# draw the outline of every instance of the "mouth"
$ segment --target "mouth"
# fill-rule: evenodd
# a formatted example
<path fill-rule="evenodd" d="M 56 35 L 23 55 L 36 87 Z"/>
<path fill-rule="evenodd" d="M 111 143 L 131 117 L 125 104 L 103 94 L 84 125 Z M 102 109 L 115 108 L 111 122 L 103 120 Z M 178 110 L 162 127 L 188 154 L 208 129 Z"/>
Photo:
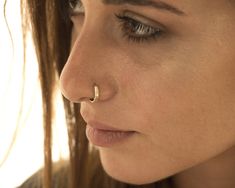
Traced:
<path fill-rule="evenodd" d="M 113 128 L 109 126 L 101 124 L 95 123 L 88 123 L 86 127 L 86 135 L 89 141 L 96 146 L 103 147 L 111 147 L 118 144 L 122 143 L 126 141 L 136 133 L 136 131 L 118 130 L 120 129 Z"/>

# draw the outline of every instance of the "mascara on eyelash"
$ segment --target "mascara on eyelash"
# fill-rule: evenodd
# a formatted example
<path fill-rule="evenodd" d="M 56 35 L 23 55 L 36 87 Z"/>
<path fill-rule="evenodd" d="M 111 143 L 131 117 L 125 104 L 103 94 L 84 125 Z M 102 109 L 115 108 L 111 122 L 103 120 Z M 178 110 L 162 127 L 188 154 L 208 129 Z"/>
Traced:
<path fill-rule="evenodd" d="M 159 28 L 154 28 L 151 26 L 149 26 L 138 21 L 125 15 L 118 15 L 117 13 L 116 17 L 121 23 L 120 27 L 123 32 L 123 37 L 127 38 L 129 41 L 138 42 L 142 42 L 147 41 L 153 39 L 155 40 L 159 38 L 165 32 Z"/>

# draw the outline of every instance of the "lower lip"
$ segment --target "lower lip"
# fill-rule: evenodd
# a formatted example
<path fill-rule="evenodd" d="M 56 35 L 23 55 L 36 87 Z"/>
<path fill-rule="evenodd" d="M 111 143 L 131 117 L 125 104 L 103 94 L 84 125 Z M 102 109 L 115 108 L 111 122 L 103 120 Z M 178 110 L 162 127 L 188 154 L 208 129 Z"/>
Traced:
<path fill-rule="evenodd" d="M 94 128 L 88 125 L 87 124 L 86 131 L 86 135 L 89 141 L 93 144 L 97 146 L 104 147 L 110 147 L 118 143 L 122 142 L 126 140 L 130 137 L 136 132 L 132 131 L 117 131 L 98 129 Z"/>

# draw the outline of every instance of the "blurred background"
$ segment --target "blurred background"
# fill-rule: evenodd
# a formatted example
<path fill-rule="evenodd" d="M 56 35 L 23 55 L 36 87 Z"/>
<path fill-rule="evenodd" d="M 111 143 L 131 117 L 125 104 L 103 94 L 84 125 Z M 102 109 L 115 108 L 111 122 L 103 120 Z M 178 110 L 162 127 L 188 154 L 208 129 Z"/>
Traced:
<path fill-rule="evenodd" d="M 29 34 L 27 41 L 26 57 L 25 70 L 24 67 L 23 45 L 22 38 L 20 6 L 20 0 L 7 0 L 7 3 L 5 7 L 5 17 L 4 14 L 4 0 L 0 0 L 0 5 L 0 188 L 13 188 L 18 186 L 37 170 L 43 166 L 43 136 L 42 113 L 42 108 L 38 75 L 38 69 L 34 50 L 31 37 Z M 67 137 L 67 133 L 63 111 L 61 96 L 58 90 L 58 96 L 56 100 L 57 108 L 56 118 L 54 122 L 53 151 L 53 160 L 56 161 L 60 159 L 64 159 L 68 157 Z"/>

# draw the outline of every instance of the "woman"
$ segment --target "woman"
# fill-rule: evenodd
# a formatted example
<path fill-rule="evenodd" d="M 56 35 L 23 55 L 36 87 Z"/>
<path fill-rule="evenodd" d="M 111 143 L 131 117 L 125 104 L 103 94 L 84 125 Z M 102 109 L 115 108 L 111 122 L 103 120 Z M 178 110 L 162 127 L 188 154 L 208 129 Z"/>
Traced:
<path fill-rule="evenodd" d="M 53 86 L 56 82 L 56 76 L 59 76 L 60 87 L 65 99 L 65 107 L 70 137 L 71 165 L 71 187 L 127 187 L 214 188 L 230 188 L 235 187 L 235 147 L 235 83 L 235 38 L 234 34 L 235 26 L 235 11 L 234 2 L 229 0 L 222 1 L 218 0 L 214 1 L 206 0 L 193 1 L 181 0 L 177 1 L 139 0 L 76 0 L 43 0 L 33 1 L 29 0 L 21 7 L 27 7 L 27 16 L 31 23 L 38 55 L 44 104 L 46 137 L 45 142 L 46 153 L 45 158 L 45 174 L 44 183 L 45 187 L 53 186 L 51 182 L 50 139 L 50 128 L 52 113 Z M 89 145 L 85 136 L 85 131 L 90 144 L 94 146 L 92 150 L 88 150 Z"/>

